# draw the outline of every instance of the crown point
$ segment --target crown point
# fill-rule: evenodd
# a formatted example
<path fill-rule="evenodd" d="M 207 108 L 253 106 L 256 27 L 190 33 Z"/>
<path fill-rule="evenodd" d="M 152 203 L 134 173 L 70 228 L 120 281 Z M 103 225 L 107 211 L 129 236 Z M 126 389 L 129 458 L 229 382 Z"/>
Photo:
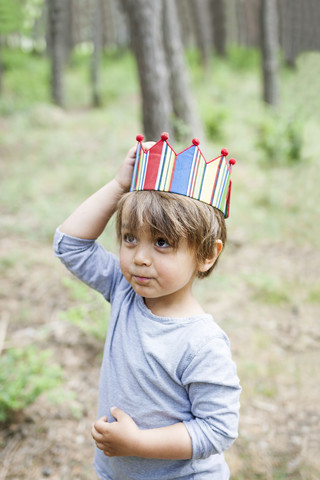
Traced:
<path fill-rule="evenodd" d="M 136 140 L 139 142 L 142 142 L 144 138 L 145 137 L 141 134 L 139 134 L 136 136 Z"/>
<path fill-rule="evenodd" d="M 194 144 L 192 145 L 198 146 L 200 144 L 200 140 L 197 138 L 193 138 L 192 143 Z"/>
<path fill-rule="evenodd" d="M 232 158 L 229 160 L 229 165 L 233 165 L 236 164 L 236 160 Z"/>
<path fill-rule="evenodd" d="M 165 141 L 168 140 L 169 136 L 169 135 L 167 132 L 163 132 L 161 135 L 161 140 Z"/>
<path fill-rule="evenodd" d="M 221 153 L 223 156 L 227 156 L 229 152 L 228 153 L 228 149 L 224 148 L 222 148 Z"/>

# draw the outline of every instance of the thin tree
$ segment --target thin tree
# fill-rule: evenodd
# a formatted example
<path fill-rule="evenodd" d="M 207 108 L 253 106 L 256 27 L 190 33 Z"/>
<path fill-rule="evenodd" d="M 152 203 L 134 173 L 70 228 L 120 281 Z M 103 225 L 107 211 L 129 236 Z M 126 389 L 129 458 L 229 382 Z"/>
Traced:
<path fill-rule="evenodd" d="M 217 54 L 221 57 L 226 57 L 226 45 L 227 41 L 226 28 L 226 9 L 225 0 L 210 0 L 210 10 L 213 28 L 213 41 L 215 50 Z"/>
<path fill-rule="evenodd" d="M 64 35 L 64 41 L 65 49 L 64 47 L 65 55 L 65 63 L 68 62 L 74 46 L 74 30 L 73 26 L 74 22 L 73 18 L 75 9 L 74 8 L 74 4 L 73 0 L 65 0 L 64 13 L 64 25 L 63 29 Z"/>
<path fill-rule="evenodd" d="M 93 50 L 91 64 L 91 75 L 92 97 L 92 103 L 94 107 L 98 107 L 101 105 L 100 86 L 100 73 L 101 55 L 103 38 L 102 29 L 102 0 L 95 0 L 93 7 L 93 19 L 92 26 L 93 36 L 92 34 L 93 42 Z"/>
<path fill-rule="evenodd" d="M 262 59 L 263 81 L 263 98 L 265 102 L 276 107 L 279 101 L 278 82 L 278 61 L 277 57 L 278 51 L 278 40 L 277 36 L 278 26 L 277 9 L 276 0 L 262 0 L 261 7 L 261 39 Z"/>
<path fill-rule="evenodd" d="M 301 19 L 300 14 L 302 13 L 300 1 L 294 0 L 279 0 L 279 5 L 280 39 L 286 65 L 291 68 L 296 68 L 296 61 L 299 51 L 301 36 L 299 30 Z"/>
<path fill-rule="evenodd" d="M 189 136 L 193 133 L 193 135 L 202 136 L 202 128 L 196 111 L 192 93 L 190 86 L 188 71 L 186 65 L 183 46 L 181 36 L 179 20 L 177 11 L 176 0 L 164 0 L 163 21 L 163 25 L 164 43 L 169 71 L 169 83 L 172 103 L 175 116 L 181 120 L 185 128 L 185 134 Z"/>
<path fill-rule="evenodd" d="M 208 0 L 190 0 L 193 14 L 196 40 L 198 48 L 200 52 L 203 65 L 205 68 L 208 67 L 209 62 L 211 53 L 212 40 L 212 36 L 210 20 L 209 7 Z"/>
<path fill-rule="evenodd" d="M 60 106 L 64 106 L 65 103 L 63 73 L 65 60 L 64 27 L 64 9 L 65 5 L 63 0 L 48 0 L 48 35 L 50 48 L 49 52 L 51 60 L 51 95 L 54 102 L 55 103 Z"/>
<path fill-rule="evenodd" d="M 123 5 L 128 16 L 132 45 L 137 61 L 142 98 L 143 125 L 144 133 L 147 139 L 158 139 L 162 131 L 167 131 L 172 135 L 171 116 L 173 111 L 169 87 L 169 74 L 166 62 L 163 40 L 162 29 L 162 17 L 163 1 L 159 0 L 155 2 L 152 0 L 122 0 Z"/>

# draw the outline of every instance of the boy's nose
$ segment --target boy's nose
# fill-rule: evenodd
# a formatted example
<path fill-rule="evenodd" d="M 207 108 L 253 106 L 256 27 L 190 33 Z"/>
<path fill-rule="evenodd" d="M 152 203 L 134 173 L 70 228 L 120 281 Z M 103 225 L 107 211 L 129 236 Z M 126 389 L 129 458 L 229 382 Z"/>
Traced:
<path fill-rule="evenodd" d="M 136 249 L 135 255 L 134 258 L 134 262 L 138 265 L 145 265 L 149 266 L 151 263 L 151 254 L 150 249 L 148 246 L 144 245 L 139 245 Z"/>

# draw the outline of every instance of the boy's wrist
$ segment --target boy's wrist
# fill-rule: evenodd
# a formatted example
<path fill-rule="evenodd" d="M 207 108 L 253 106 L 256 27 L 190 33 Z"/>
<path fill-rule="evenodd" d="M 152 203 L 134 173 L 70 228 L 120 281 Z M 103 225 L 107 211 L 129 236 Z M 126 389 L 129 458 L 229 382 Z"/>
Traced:
<path fill-rule="evenodd" d="M 115 184 L 116 182 L 118 189 L 119 187 L 119 193 L 122 194 L 128 191 L 130 187 L 130 185 L 128 186 L 122 184 L 117 177 L 116 175 L 114 178 Z"/>
<path fill-rule="evenodd" d="M 153 433 L 149 430 L 143 430 L 139 429 L 137 433 L 136 441 L 134 447 L 133 445 L 134 451 L 134 455 L 138 457 L 145 458 L 156 458 L 151 454 L 154 450 L 152 434 Z"/>
<path fill-rule="evenodd" d="M 135 446 L 133 444 L 134 456 L 145 458 L 160 459 L 190 459 L 192 456 L 192 446 L 191 439 L 185 427 L 181 422 L 167 427 L 143 430 L 139 429 L 136 433 L 136 437 Z"/>

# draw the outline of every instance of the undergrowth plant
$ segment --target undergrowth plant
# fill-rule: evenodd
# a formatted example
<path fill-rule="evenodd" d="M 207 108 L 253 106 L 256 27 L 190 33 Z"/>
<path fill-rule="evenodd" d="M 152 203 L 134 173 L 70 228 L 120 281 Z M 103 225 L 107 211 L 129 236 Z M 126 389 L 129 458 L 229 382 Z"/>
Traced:
<path fill-rule="evenodd" d="M 34 402 L 38 396 L 44 392 L 54 388 L 61 383 L 63 373 L 60 366 L 50 361 L 51 353 L 49 350 L 39 350 L 33 345 L 22 348 L 13 348 L 9 349 L 2 354 L 0 358 L 0 422 L 4 422 L 14 415 L 16 412 L 24 410 L 26 406 Z"/>
<path fill-rule="evenodd" d="M 265 114 L 257 129 L 257 140 L 256 145 L 261 153 L 261 163 L 266 166 L 278 167 L 289 166 L 301 162 L 303 158 L 302 154 L 303 144 L 303 123 L 296 117 L 289 117 L 272 112 Z"/>

